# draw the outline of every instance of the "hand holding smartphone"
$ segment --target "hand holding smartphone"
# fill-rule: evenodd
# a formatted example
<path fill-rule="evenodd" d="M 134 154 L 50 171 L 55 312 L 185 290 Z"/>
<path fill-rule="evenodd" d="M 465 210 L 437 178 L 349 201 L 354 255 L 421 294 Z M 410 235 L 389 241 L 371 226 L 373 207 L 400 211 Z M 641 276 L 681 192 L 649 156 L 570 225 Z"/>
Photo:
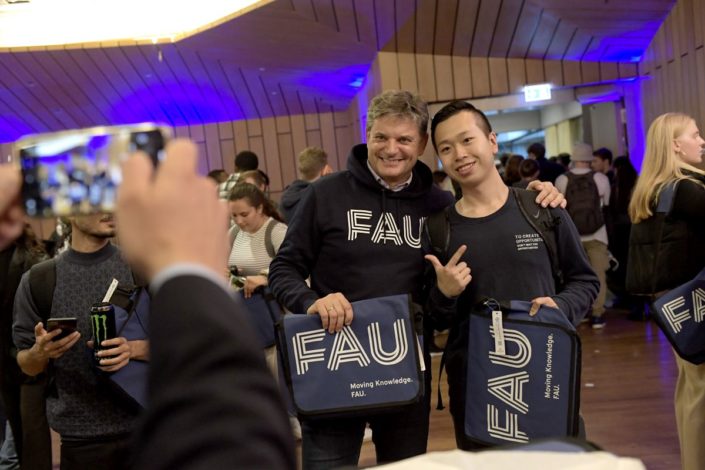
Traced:
<path fill-rule="evenodd" d="M 61 329 L 61 333 L 52 339 L 56 341 L 66 337 L 77 330 L 77 317 L 63 317 L 61 318 L 48 318 L 46 328 L 48 332 L 53 331 L 57 329 Z"/>
<path fill-rule="evenodd" d="M 161 160 L 167 140 L 171 137 L 171 130 L 167 126 L 150 123 L 122 126 L 109 126 L 26 136 L 17 141 L 13 147 L 13 154 L 21 167 L 23 180 L 22 197 L 26 213 L 32 217 L 53 217 L 115 211 L 117 189 L 122 179 L 120 168 L 122 162 L 132 153 L 139 150 L 148 154 L 155 165 Z"/>

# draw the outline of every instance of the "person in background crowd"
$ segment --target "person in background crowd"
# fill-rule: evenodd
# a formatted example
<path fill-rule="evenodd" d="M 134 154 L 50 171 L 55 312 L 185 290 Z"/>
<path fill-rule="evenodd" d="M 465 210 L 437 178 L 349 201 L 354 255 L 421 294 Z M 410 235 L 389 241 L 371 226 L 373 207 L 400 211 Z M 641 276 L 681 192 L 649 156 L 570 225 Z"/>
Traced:
<path fill-rule="evenodd" d="M 243 468 L 266 468 L 292 470 L 296 468 L 293 441 L 278 391 L 256 345 L 255 335 L 222 277 L 222 263 L 227 254 L 227 208 L 214 194 L 214 184 L 196 173 L 197 147 L 191 141 L 176 139 L 167 145 L 165 160 L 156 171 L 147 155 L 139 153 L 123 165 L 124 181 L 117 196 L 122 249 L 130 262 L 149 283 L 152 294 L 151 323 L 160 327 L 151 330 L 149 405 L 133 447 L 132 469 L 143 470 L 226 468 L 236 463 Z M 19 200 L 21 176 L 17 168 L 0 164 L 0 249 L 4 249 L 21 235 L 23 213 Z M 204 415 L 209 417 L 208 426 L 203 426 Z"/>
<path fill-rule="evenodd" d="M 693 118 L 681 113 L 666 113 L 656 118 L 649 127 L 641 174 L 637 180 L 629 206 L 629 215 L 632 222 L 627 280 L 627 287 L 631 292 L 658 295 L 693 279 L 705 266 L 705 172 L 699 169 L 705 150 L 705 143 Z M 701 470 L 705 461 L 705 447 L 702 442 L 705 429 L 705 364 L 696 365 L 681 358 L 676 354 L 678 370 L 674 401 L 683 470 Z M 672 208 L 666 217 L 654 214 L 662 188 L 677 182 Z M 662 243 L 667 236 L 669 243 Z M 648 277 L 642 273 L 652 273 Z"/>
<path fill-rule="evenodd" d="M 309 187 L 313 183 L 323 176 L 332 173 L 332 169 L 328 164 L 328 155 L 323 149 L 316 147 L 308 147 L 301 151 L 298 157 L 298 163 L 297 168 L 300 178 L 291 183 L 285 190 L 281 197 L 281 211 L 283 217 L 289 224 L 295 215 L 298 204 Z"/>
<path fill-rule="evenodd" d="M 332 334 L 355 320 L 350 302 L 409 292 L 416 303 L 423 304 L 424 262 L 421 246 L 422 219 L 454 202 L 451 195 L 434 186 L 431 169 L 417 159 L 425 150 L 429 117 L 426 103 L 410 92 L 391 90 L 374 97 L 368 107 L 366 125 L 367 144 L 355 145 L 348 158 L 348 169 L 322 179 L 312 186 L 301 202 L 280 250 L 270 266 L 270 286 L 280 302 L 293 313 L 319 315 L 323 328 Z M 357 465 L 366 424 L 371 426 L 378 463 L 391 462 L 424 453 L 427 445 L 430 403 L 430 373 L 425 373 L 426 387 L 423 399 L 414 404 L 351 418 L 323 417 L 302 421 L 303 440 L 302 449 L 303 469 L 312 470 Z M 433 325 L 425 324 L 424 354 L 429 364 L 428 348 Z M 544 188 L 543 195 L 557 195 L 549 185 L 537 185 Z M 305 282 L 310 275 L 310 288 Z"/>
<path fill-rule="evenodd" d="M 259 161 L 257 155 L 253 152 L 245 149 L 237 154 L 234 159 L 234 172 L 223 182 L 218 185 L 218 194 L 221 199 L 227 200 L 230 191 L 234 185 L 239 181 L 240 173 L 253 170 L 257 170 Z"/>
<path fill-rule="evenodd" d="M 224 182 L 228 179 L 228 175 L 226 171 L 222 169 L 213 169 L 215 170 L 211 170 L 208 174 L 207 177 L 212 179 L 216 184 L 220 184 Z"/>
<path fill-rule="evenodd" d="M 568 204 L 568 211 L 580 234 L 580 239 L 592 266 L 600 281 L 600 290 L 592 306 L 591 322 L 594 329 L 605 328 L 606 322 L 604 317 L 607 288 L 606 279 L 606 272 L 609 267 L 608 238 L 603 209 L 609 205 L 611 187 L 607 178 L 604 174 L 592 171 L 590 167 L 593 159 L 591 145 L 580 142 L 573 145 L 572 156 L 574 167 L 569 171 L 559 176 L 556 180 L 556 186 L 566 197 Z"/>
<path fill-rule="evenodd" d="M 613 306 L 621 305 L 631 308 L 629 319 L 642 320 L 645 313 L 642 304 L 629 296 L 625 286 L 628 261 L 629 240 L 631 229 L 631 222 L 629 218 L 628 209 L 633 189 L 638 177 L 636 170 L 627 156 L 620 156 L 614 159 L 613 166 L 614 176 L 610 194 L 610 203 L 606 212 L 606 218 L 609 242 L 609 250 L 618 262 L 618 268 L 608 271 L 608 287 L 617 297 Z"/>
<path fill-rule="evenodd" d="M 108 214 L 94 214 L 68 217 L 72 226 L 70 248 L 55 259 L 42 262 L 55 264 L 55 280 L 50 313 L 40 311 L 34 287 L 30 285 L 29 272 L 22 276 L 14 302 L 13 339 L 18 350 L 17 362 L 24 373 L 32 377 L 45 373 L 50 374 L 50 388 L 47 398 L 47 415 L 50 426 L 61 436 L 61 468 L 69 470 L 90 468 L 117 469 L 127 468 L 127 451 L 132 433 L 137 421 L 138 409 L 116 394 L 106 393 L 107 386 L 102 382 L 96 368 L 108 373 L 122 369 L 132 360 L 149 360 L 149 340 L 128 341 L 122 336 L 102 341 L 103 350 L 97 353 L 100 362 L 94 365 L 90 347 L 78 339 L 91 337 L 90 307 L 102 299 L 112 279 L 117 279 L 122 286 L 135 285 L 131 270 L 122 257 L 119 249 L 109 241 L 116 234 L 114 218 Z M 62 330 L 47 331 L 46 320 L 50 316 L 58 318 L 77 317 L 77 330 L 62 339 L 56 339 Z"/>
<path fill-rule="evenodd" d="M 539 177 L 539 181 L 547 181 L 554 183 L 559 175 L 565 172 L 565 168 L 561 165 L 547 160 L 545 156 L 546 150 L 544 145 L 540 143 L 533 143 L 527 149 L 528 158 L 536 160 L 539 164 L 541 170 Z"/>
<path fill-rule="evenodd" d="M 20 459 L 16 464 L 26 468 L 41 470 L 52 468 L 51 438 L 45 410 L 46 376 L 31 378 L 23 375 L 16 361 L 17 352 L 12 339 L 13 307 L 15 294 L 20 282 L 21 277 L 30 267 L 46 258 L 45 251 L 29 225 L 25 225 L 22 235 L 11 245 L 0 252 L 0 332 L 0 374 L 2 399 L 11 432 L 6 434 L 0 458 L 0 469 L 11 463 L 7 461 L 10 443 L 14 442 L 15 457 Z"/>
<path fill-rule="evenodd" d="M 524 159 L 521 155 L 511 155 L 509 158 L 505 167 L 504 176 L 504 181 L 507 186 L 511 186 L 520 181 L 521 181 L 521 175 L 519 171 L 519 168 Z"/>
<path fill-rule="evenodd" d="M 539 163 L 535 160 L 527 159 L 522 161 L 519 168 L 519 172 L 521 177 L 520 181 L 513 184 L 512 186 L 524 189 L 526 189 L 528 185 L 531 181 L 537 180 L 540 172 Z"/>
<path fill-rule="evenodd" d="M 252 170 L 241 173 L 237 183 L 247 183 L 255 186 L 266 196 L 271 206 L 275 212 L 278 211 L 278 205 L 276 201 L 272 200 L 269 194 L 269 187 L 270 181 L 267 174 L 260 170 Z M 276 216 L 282 220 L 281 216 Z"/>
<path fill-rule="evenodd" d="M 599 148 L 593 152 L 593 158 L 591 166 L 594 171 L 603 173 L 607 176 L 611 185 L 613 183 L 614 173 L 612 169 L 613 152 L 603 146 L 602 148 Z"/>
<path fill-rule="evenodd" d="M 245 296 L 249 297 L 257 288 L 269 285 L 267 279 L 270 263 L 273 257 L 269 255 L 266 245 L 271 244 L 275 252 L 279 249 L 286 233 L 286 226 L 280 216 L 263 193 L 255 185 L 248 183 L 238 183 L 232 189 L 228 199 L 228 207 L 235 224 L 230 230 L 231 246 L 227 264 L 230 270 L 237 270 L 233 275 L 245 277 L 244 283 L 241 287 L 245 292 Z M 269 240 L 264 239 L 270 224 L 272 224 Z"/>
<path fill-rule="evenodd" d="M 571 158 L 570 154 L 566 152 L 563 152 L 558 154 L 558 161 L 564 168 L 567 172 L 570 168 L 571 162 Z"/>

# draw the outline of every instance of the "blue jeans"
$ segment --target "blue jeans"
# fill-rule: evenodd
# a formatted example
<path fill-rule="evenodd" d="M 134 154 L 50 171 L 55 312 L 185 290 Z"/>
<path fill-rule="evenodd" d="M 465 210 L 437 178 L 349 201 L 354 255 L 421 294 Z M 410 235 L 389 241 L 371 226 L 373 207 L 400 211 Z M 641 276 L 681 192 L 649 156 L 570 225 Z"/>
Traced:
<path fill-rule="evenodd" d="M 350 418 L 308 419 L 302 421 L 302 450 L 303 470 L 324 470 L 342 467 L 356 467 L 359 459 L 366 424 L 369 423 L 372 430 L 378 464 L 393 462 L 421 454 L 426 452 L 429 425 L 430 394 L 427 387 L 425 395 L 415 404 L 400 408 L 395 412 Z"/>
<path fill-rule="evenodd" d="M 19 470 L 20 468 L 19 461 L 14 442 L 12 431 L 8 421 L 5 425 L 5 438 L 0 449 L 0 470 Z"/>

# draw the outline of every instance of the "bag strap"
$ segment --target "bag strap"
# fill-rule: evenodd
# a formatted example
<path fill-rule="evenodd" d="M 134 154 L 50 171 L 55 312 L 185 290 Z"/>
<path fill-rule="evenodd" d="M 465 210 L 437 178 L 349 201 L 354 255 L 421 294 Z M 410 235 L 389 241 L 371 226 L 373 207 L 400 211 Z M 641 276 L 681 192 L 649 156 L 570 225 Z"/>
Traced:
<path fill-rule="evenodd" d="M 450 209 L 450 205 L 443 210 L 433 214 L 428 217 L 424 226 L 425 231 L 431 245 L 432 253 L 443 263 L 447 262 L 450 237 L 450 225 L 448 212 Z"/>
<path fill-rule="evenodd" d="M 655 214 L 662 214 L 657 220 L 658 229 L 657 230 L 658 236 L 656 248 L 656 253 L 654 257 L 654 263 L 652 273 L 656 273 L 658 267 L 661 250 L 661 245 L 666 216 L 671 212 L 674 203 L 676 190 L 680 180 L 675 180 L 665 185 L 664 186 L 659 194 Z M 652 300 L 655 293 L 656 285 L 656 277 L 655 274 L 652 278 L 651 289 Z"/>
<path fill-rule="evenodd" d="M 266 227 L 265 232 L 265 246 L 268 254 L 270 258 L 274 258 L 276 254 L 272 239 L 272 234 L 274 227 L 280 223 L 273 218 L 271 218 Z"/>
<path fill-rule="evenodd" d="M 272 235 L 273 230 L 276 225 L 281 223 L 273 218 L 271 218 L 268 223 L 265 229 L 265 247 L 268 254 L 270 258 L 274 258 L 276 254 L 276 251 L 273 244 Z M 236 223 L 228 230 L 229 245 L 232 250 L 232 246 L 240 230 Z"/>
<path fill-rule="evenodd" d="M 525 190 L 517 188 L 511 188 L 521 213 L 525 219 L 542 238 L 547 249 L 553 277 L 556 284 L 556 290 L 560 291 L 564 285 L 564 277 L 560 263 L 560 255 L 557 240 L 557 228 L 561 222 L 560 217 L 554 216 L 549 209 L 536 204 L 535 200 L 536 194 L 534 191 Z M 536 214 L 532 212 L 538 210 Z"/>
<path fill-rule="evenodd" d="M 31 295 L 43 323 L 45 323 L 51 315 L 54 291 L 56 286 L 56 260 L 53 258 L 37 264 L 32 267 L 29 272 L 29 285 Z"/>

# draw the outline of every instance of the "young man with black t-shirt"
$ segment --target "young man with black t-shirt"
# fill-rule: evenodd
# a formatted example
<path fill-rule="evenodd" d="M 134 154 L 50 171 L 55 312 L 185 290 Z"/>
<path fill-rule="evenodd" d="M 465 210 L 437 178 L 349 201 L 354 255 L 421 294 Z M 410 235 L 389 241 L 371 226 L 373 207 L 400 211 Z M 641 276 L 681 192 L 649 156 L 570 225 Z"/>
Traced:
<path fill-rule="evenodd" d="M 467 351 L 451 348 L 459 334 L 458 317 L 468 312 L 484 298 L 490 297 L 500 301 L 518 300 L 531 301 L 537 311 L 540 304 L 560 309 L 573 324 L 578 324 L 597 294 L 598 282 L 583 251 L 577 230 L 563 209 L 551 209 L 553 216 L 561 218 L 556 228 L 556 240 L 564 282 L 561 290 L 557 290 L 547 249 L 540 235 L 521 214 L 517 201 L 503 182 L 494 164 L 494 156 L 498 150 L 497 139 L 485 115 L 467 102 L 457 101 L 442 108 L 433 119 L 431 129 L 432 141 L 448 175 L 460 184 L 463 196 L 448 212 L 450 235 L 447 254 L 456 253 L 444 267 L 435 255 L 425 255 L 435 268 L 429 274 L 434 284 L 430 296 L 432 316 L 451 325 L 446 354 L 446 366 L 449 379 L 450 405 L 456 431 L 456 442 L 460 448 L 469 449 L 474 447 L 464 436 L 465 398 L 458 380 L 451 380 L 464 374 L 462 357 Z"/>

